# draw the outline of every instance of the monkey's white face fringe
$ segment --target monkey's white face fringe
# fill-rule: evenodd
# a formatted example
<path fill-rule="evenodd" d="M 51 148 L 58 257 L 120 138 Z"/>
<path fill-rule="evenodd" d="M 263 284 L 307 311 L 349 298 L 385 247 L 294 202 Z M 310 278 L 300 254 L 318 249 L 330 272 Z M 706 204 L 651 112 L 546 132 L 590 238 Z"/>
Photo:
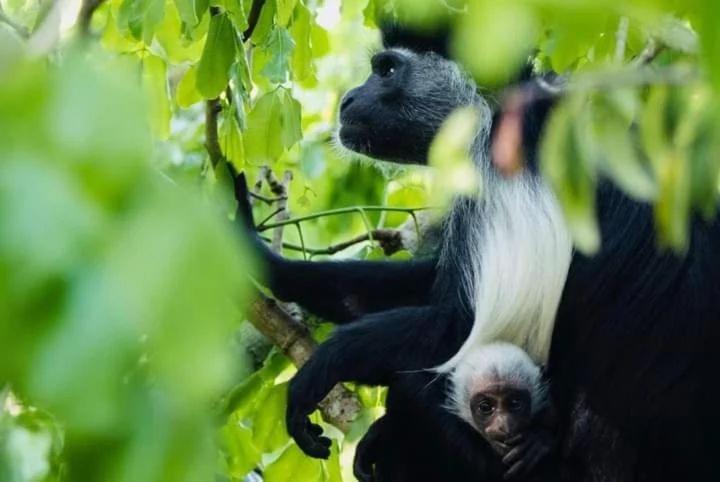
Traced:
<path fill-rule="evenodd" d="M 540 369 L 521 348 L 508 343 L 498 342 L 475 348 L 451 374 L 451 385 L 448 410 L 457 415 L 471 425 L 475 426 L 470 406 L 472 396 L 490 383 L 499 382 L 521 389 L 528 389 L 531 394 L 532 408 L 533 414 L 543 408 L 546 402 L 546 388 L 542 380 Z"/>
<path fill-rule="evenodd" d="M 557 310 L 567 275 L 572 253 L 572 242 L 560 208 L 554 195 L 541 178 L 528 172 L 506 179 L 486 166 L 484 196 L 475 207 L 479 212 L 461 213 L 464 219 L 471 220 L 475 223 L 471 228 L 471 245 L 474 252 L 468 261 L 463 283 L 467 288 L 474 307 L 474 323 L 469 337 L 456 355 L 437 369 L 441 372 L 448 372 L 473 356 L 474 352 L 493 342 L 504 341 L 523 348 L 537 364 L 546 364 Z"/>

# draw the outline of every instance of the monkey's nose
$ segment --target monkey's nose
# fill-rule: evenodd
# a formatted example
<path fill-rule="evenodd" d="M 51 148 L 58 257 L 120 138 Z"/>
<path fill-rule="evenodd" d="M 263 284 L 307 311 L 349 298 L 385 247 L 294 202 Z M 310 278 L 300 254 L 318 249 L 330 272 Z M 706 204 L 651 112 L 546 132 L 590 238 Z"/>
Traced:
<path fill-rule="evenodd" d="M 341 112 L 347 109 L 354 101 L 354 96 L 349 93 L 342 98 L 340 109 Z"/>

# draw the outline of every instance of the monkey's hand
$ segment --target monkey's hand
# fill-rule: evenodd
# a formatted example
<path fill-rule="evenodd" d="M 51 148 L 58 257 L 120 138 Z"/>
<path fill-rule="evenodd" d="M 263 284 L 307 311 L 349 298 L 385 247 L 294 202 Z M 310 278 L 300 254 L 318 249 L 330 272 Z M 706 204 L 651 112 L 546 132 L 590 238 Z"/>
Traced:
<path fill-rule="evenodd" d="M 323 352 L 323 345 L 320 345 L 314 354 L 299 370 L 289 384 L 288 403 L 286 414 L 286 426 L 288 432 L 303 452 L 312 457 L 326 459 L 330 456 L 331 439 L 322 436 L 322 428 L 318 425 L 311 422 L 308 416 L 316 409 L 318 404 L 329 392 L 336 383 Z"/>
<path fill-rule="evenodd" d="M 385 415 L 374 422 L 360 441 L 356 449 L 353 466 L 353 471 L 355 476 L 359 482 L 375 482 L 374 466 L 377 456 L 379 450 L 387 430 L 387 420 Z"/>
<path fill-rule="evenodd" d="M 502 461 L 508 468 L 504 475 L 504 479 L 509 479 L 526 476 L 546 457 L 553 451 L 554 443 L 554 437 L 550 430 L 543 428 L 537 428 L 528 431 L 516 436 L 508 441 L 508 445 L 512 446 L 512 449 L 504 456 Z"/>

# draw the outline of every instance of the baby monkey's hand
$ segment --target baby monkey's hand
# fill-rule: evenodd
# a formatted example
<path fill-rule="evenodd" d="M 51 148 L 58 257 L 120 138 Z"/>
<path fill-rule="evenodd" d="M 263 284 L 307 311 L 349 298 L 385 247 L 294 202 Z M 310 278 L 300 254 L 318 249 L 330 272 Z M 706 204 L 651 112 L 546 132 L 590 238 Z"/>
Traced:
<path fill-rule="evenodd" d="M 504 479 L 509 479 L 526 476 L 546 457 L 552 452 L 554 445 L 554 437 L 550 430 L 543 428 L 534 428 L 514 437 L 507 442 L 512 448 L 503 458 L 503 462 L 508 468 L 504 475 Z"/>

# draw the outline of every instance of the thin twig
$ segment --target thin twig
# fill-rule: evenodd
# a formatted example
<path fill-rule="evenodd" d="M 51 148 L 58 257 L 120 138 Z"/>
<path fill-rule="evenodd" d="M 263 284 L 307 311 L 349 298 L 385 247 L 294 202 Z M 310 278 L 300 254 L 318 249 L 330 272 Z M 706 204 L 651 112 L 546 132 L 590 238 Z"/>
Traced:
<path fill-rule="evenodd" d="M 273 174 L 272 170 L 268 170 L 266 178 L 271 191 L 277 198 L 285 198 L 277 203 L 279 211 L 276 217 L 278 223 L 290 219 L 290 215 L 288 207 L 289 187 L 293 177 L 292 171 L 286 170 L 282 181 L 278 181 Z M 279 253 L 282 253 L 283 225 L 279 225 L 274 229 L 272 245 L 273 250 Z"/>
<path fill-rule="evenodd" d="M 264 202 L 269 205 L 271 205 L 277 202 L 284 200 L 286 198 L 280 197 L 267 197 L 255 192 L 249 192 L 250 196 L 256 199 Z M 261 224 L 263 223 L 258 223 Z"/>
<path fill-rule="evenodd" d="M 649 38 L 646 46 L 642 52 L 631 62 L 631 65 L 638 67 L 640 67 L 651 63 L 665 48 L 664 44 L 659 43 L 653 37 Z"/>
<path fill-rule="evenodd" d="M 378 211 L 401 212 L 411 214 L 419 211 L 423 211 L 433 209 L 432 207 L 423 207 L 407 208 L 383 206 L 354 206 L 323 211 L 303 216 L 293 218 L 283 221 L 265 225 L 260 231 L 263 231 L 284 225 L 295 224 L 323 217 L 330 216 L 353 213 L 357 213 L 363 211 Z"/>
<path fill-rule="evenodd" d="M 326 255 L 332 255 L 354 246 L 363 242 L 370 241 L 370 236 L 366 233 L 343 242 L 328 246 L 327 248 L 310 248 L 287 242 L 283 242 L 283 248 L 299 252 L 304 251 L 311 256 Z M 379 243 L 385 255 L 389 256 L 405 248 L 400 230 L 392 229 L 376 229 L 371 232 L 372 240 Z M 264 237 L 260 238 L 270 243 L 270 238 Z"/>
<path fill-rule="evenodd" d="M 245 42 L 250 39 L 257 25 L 265 0 L 254 0 L 251 7 L 248 17 L 248 28 L 243 32 L 242 37 L 242 41 Z"/>

